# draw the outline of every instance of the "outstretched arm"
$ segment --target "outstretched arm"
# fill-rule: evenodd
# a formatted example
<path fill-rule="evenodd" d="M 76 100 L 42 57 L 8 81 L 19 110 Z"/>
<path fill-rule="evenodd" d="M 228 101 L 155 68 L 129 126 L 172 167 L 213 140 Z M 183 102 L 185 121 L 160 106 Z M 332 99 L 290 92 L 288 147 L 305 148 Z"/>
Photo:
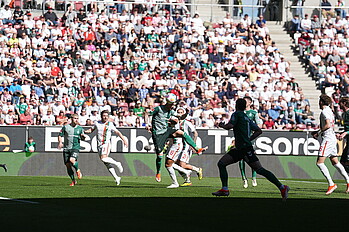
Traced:
<path fill-rule="evenodd" d="M 121 132 L 120 131 L 116 129 L 116 130 L 113 131 L 121 138 L 123 142 L 125 147 L 128 147 L 128 142 Z"/>

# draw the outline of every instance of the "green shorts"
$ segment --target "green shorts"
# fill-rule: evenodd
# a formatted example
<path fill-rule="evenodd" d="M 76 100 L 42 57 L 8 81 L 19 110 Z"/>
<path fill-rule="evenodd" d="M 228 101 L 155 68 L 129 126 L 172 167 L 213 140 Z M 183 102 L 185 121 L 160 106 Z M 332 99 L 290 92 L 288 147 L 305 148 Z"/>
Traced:
<path fill-rule="evenodd" d="M 155 149 L 156 154 L 158 155 L 163 152 L 163 150 L 168 139 L 173 133 L 177 131 L 177 129 L 173 128 L 169 128 L 163 133 L 159 134 L 153 133 L 152 136 L 153 141 Z"/>
<path fill-rule="evenodd" d="M 64 164 L 65 164 L 70 162 L 70 158 L 74 158 L 77 161 L 78 160 L 79 150 L 73 149 L 71 150 L 64 150 L 63 152 Z"/>

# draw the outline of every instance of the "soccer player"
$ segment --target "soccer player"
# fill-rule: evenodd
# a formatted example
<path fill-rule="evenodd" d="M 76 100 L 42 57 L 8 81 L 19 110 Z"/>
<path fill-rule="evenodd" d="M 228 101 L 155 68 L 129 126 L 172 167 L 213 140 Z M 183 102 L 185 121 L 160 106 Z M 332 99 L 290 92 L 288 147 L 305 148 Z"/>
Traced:
<path fill-rule="evenodd" d="M 78 179 L 82 179 L 82 173 L 78 165 L 78 156 L 80 148 L 80 141 L 85 139 L 84 131 L 82 127 L 78 123 L 79 118 L 77 114 L 73 114 L 71 120 L 71 124 L 64 125 L 61 130 L 58 137 L 58 149 L 63 149 L 63 155 L 65 166 L 66 164 L 68 174 L 72 181 L 70 186 L 74 186 L 78 183 L 75 179 L 73 168 L 75 169 Z M 63 137 L 64 139 L 64 145 L 63 142 Z"/>
<path fill-rule="evenodd" d="M 175 188 L 179 187 L 179 185 L 175 174 L 174 169 L 178 170 L 182 176 L 186 181 L 180 186 L 188 186 L 192 185 L 190 178 L 191 171 L 195 171 L 197 174 L 200 181 L 202 178 L 202 169 L 189 164 L 189 159 L 191 158 L 192 152 L 190 146 L 184 142 L 182 138 L 174 138 L 173 143 L 171 147 L 167 153 L 166 160 L 166 167 L 172 180 L 172 184 L 167 188 Z M 195 142 L 198 134 L 195 128 L 191 122 L 185 119 L 187 115 L 186 109 L 179 107 L 176 112 L 177 116 L 179 120 L 176 126 L 176 128 L 184 131 L 187 135 L 193 134 L 194 138 L 193 139 Z"/>
<path fill-rule="evenodd" d="M 117 185 L 120 185 L 121 179 L 116 173 L 116 172 L 112 165 L 115 165 L 118 169 L 121 174 L 123 172 L 123 168 L 121 163 L 114 160 L 113 158 L 109 157 L 110 152 L 111 148 L 111 136 L 113 132 L 120 137 L 123 142 L 124 146 L 128 147 L 128 143 L 126 139 L 119 130 L 117 130 L 113 122 L 109 121 L 109 114 L 108 110 L 103 110 L 101 113 L 101 121 L 96 121 L 93 127 L 85 131 L 86 134 L 91 133 L 95 130 L 97 130 L 97 146 L 98 152 L 100 159 L 104 164 L 107 168 L 110 173 L 114 178 Z"/>
<path fill-rule="evenodd" d="M 0 168 L 1 166 L 5 171 L 6 173 L 8 170 L 7 165 L 5 164 L 0 164 Z"/>
<path fill-rule="evenodd" d="M 208 147 L 200 148 L 198 147 L 190 136 L 181 130 L 176 129 L 169 125 L 169 120 L 174 114 L 172 108 L 177 99 L 176 95 L 171 93 L 166 96 L 166 104 L 155 107 L 155 108 L 152 114 L 152 118 L 151 127 L 147 126 L 146 129 L 152 133 L 152 138 L 154 143 L 156 155 L 157 155 L 156 160 L 156 181 L 159 182 L 161 181 L 161 176 L 160 172 L 162 159 L 164 153 L 166 149 L 164 149 L 168 138 L 173 138 L 182 137 L 186 143 L 193 147 L 198 155 L 202 154 Z"/>
<path fill-rule="evenodd" d="M 332 103 L 332 99 L 328 96 L 326 94 L 322 94 L 319 98 L 319 106 L 321 110 L 320 119 L 320 129 L 316 131 L 312 132 L 314 138 L 322 137 L 322 141 L 320 147 L 317 160 L 317 165 L 327 180 L 329 186 L 326 195 L 330 194 L 338 187 L 334 183 L 331 177 L 328 169 L 324 163 L 327 156 L 331 161 L 332 165 L 336 168 L 346 181 L 347 185 L 346 193 L 349 193 L 349 177 L 344 168 L 342 164 L 338 162 L 337 153 L 337 139 L 334 130 L 334 122 L 335 118 L 333 113 L 330 107 Z"/>
<path fill-rule="evenodd" d="M 256 155 L 251 141 L 258 137 L 262 132 L 262 131 L 254 122 L 250 120 L 244 112 L 246 108 L 246 100 L 240 98 L 236 102 L 236 112 L 233 113 L 228 123 L 221 122 L 218 127 L 228 130 L 233 129 L 235 138 L 235 147 L 225 154 L 219 161 L 217 165 L 219 169 L 220 177 L 222 184 L 222 189 L 212 193 L 212 195 L 219 196 L 229 196 L 228 181 L 228 175 L 226 167 L 231 164 L 235 163 L 243 159 L 244 159 L 246 163 L 258 173 L 266 178 L 272 183 L 278 187 L 281 192 L 283 200 L 286 200 L 288 196 L 288 192 L 290 189 L 287 185 L 283 185 L 277 178 L 273 173 L 263 168 L 259 160 Z"/>
<path fill-rule="evenodd" d="M 347 173 L 349 173 L 349 135 L 348 137 L 349 131 L 349 99 L 348 97 L 344 97 L 339 100 L 339 105 L 340 107 L 343 111 L 342 117 L 344 125 L 344 131 L 336 135 L 339 140 L 344 140 L 342 139 L 346 138 L 346 145 L 342 153 L 341 157 L 340 162 L 344 167 Z"/>
<path fill-rule="evenodd" d="M 252 97 L 246 96 L 243 98 L 245 99 L 247 103 L 245 113 L 250 120 L 251 120 L 259 126 L 262 124 L 261 120 L 258 115 L 258 112 L 250 108 L 253 103 Z M 243 182 L 243 187 L 246 188 L 248 187 L 248 181 L 245 172 L 245 162 L 244 160 L 240 160 L 239 162 L 239 166 Z M 252 186 L 255 187 L 257 186 L 257 182 L 256 178 L 257 174 L 255 170 L 252 169 Z"/>

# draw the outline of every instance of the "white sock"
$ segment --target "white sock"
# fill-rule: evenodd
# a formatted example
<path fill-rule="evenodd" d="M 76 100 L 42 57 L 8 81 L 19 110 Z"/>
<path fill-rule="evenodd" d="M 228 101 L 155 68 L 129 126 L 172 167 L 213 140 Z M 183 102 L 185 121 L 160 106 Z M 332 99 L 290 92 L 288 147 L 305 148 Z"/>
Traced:
<path fill-rule="evenodd" d="M 110 168 L 108 169 L 111 174 L 114 178 L 115 180 L 119 177 L 118 176 L 116 173 L 114 168 Z"/>
<path fill-rule="evenodd" d="M 184 173 L 189 176 L 191 174 L 191 170 L 186 169 L 176 164 L 172 164 L 172 167 L 178 171 Z"/>
<path fill-rule="evenodd" d="M 103 158 L 101 159 L 103 162 L 112 164 L 117 165 L 118 162 L 113 159 L 114 158 L 108 157 Z"/>
<path fill-rule="evenodd" d="M 192 165 L 192 170 L 196 172 L 197 174 L 199 172 L 199 168 Z"/>
<path fill-rule="evenodd" d="M 345 179 L 347 184 L 348 182 L 349 184 L 349 177 L 344 167 L 341 163 L 337 162 L 339 163 L 333 165 Z"/>
<path fill-rule="evenodd" d="M 177 184 L 178 186 L 178 184 L 174 168 L 172 166 L 170 167 L 166 167 L 166 169 L 167 169 L 172 180 L 172 184 Z"/>
<path fill-rule="evenodd" d="M 317 165 L 327 180 L 329 185 L 329 186 L 333 186 L 334 184 L 333 180 L 332 179 L 328 170 L 328 169 L 324 163 L 321 163 L 317 164 Z"/>

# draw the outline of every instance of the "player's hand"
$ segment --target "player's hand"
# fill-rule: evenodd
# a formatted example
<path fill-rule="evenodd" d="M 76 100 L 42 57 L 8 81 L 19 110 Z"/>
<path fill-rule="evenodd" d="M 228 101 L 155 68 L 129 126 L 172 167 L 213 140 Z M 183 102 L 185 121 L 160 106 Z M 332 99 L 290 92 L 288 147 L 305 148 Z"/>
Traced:
<path fill-rule="evenodd" d="M 84 141 L 86 140 L 86 135 L 85 134 L 81 134 L 81 140 Z"/>
<path fill-rule="evenodd" d="M 312 134 L 313 138 L 317 139 L 318 137 L 318 132 L 316 131 L 314 131 L 310 134 Z"/>
<path fill-rule="evenodd" d="M 218 127 L 223 128 L 224 128 L 225 124 L 224 120 L 223 122 L 222 120 L 220 123 L 219 121 Z"/>
<path fill-rule="evenodd" d="M 63 145 L 63 143 L 59 143 L 57 148 L 60 150 L 62 149 Z"/>
<path fill-rule="evenodd" d="M 124 145 L 127 149 L 128 147 L 128 143 L 125 139 L 124 144 Z"/>
<path fill-rule="evenodd" d="M 342 140 L 346 137 L 347 133 L 348 132 L 344 132 L 340 134 L 339 135 L 339 140 Z"/>

